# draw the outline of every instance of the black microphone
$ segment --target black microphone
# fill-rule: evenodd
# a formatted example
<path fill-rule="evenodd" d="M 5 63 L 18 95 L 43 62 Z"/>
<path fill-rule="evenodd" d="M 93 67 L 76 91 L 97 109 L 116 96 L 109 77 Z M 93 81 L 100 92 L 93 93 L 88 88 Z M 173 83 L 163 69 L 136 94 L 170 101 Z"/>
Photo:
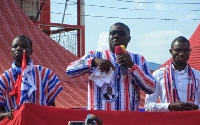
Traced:
<path fill-rule="evenodd" d="M 122 53 L 126 52 L 126 50 L 124 45 L 119 45 L 121 46 L 115 46 L 115 54 L 117 55 L 124 54 Z M 125 68 L 126 67 L 121 65 L 120 67 L 122 72 L 122 75 L 127 75 L 127 69 Z"/>

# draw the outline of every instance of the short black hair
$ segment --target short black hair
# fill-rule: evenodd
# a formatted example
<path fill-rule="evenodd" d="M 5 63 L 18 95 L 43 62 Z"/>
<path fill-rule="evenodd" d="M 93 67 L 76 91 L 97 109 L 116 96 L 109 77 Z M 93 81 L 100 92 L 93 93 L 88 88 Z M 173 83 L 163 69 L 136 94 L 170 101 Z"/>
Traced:
<path fill-rule="evenodd" d="M 187 40 L 184 36 L 180 36 L 176 38 L 172 41 L 171 46 L 172 49 L 174 46 L 174 44 L 177 40 L 179 42 L 183 42 L 188 43 L 189 47 L 190 45 L 190 43 L 188 39 Z"/>
<path fill-rule="evenodd" d="M 117 22 L 113 24 L 110 28 L 114 25 L 122 25 L 127 28 L 127 30 L 130 36 L 130 28 L 125 24 L 121 22 Z"/>
<path fill-rule="evenodd" d="M 30 38 L 22 34 L 23 35 L 19 35 L 15 38 L 24 39 L 26 39 L 30 42 L 30 46 L 32 50 L 32 42 Z"/>

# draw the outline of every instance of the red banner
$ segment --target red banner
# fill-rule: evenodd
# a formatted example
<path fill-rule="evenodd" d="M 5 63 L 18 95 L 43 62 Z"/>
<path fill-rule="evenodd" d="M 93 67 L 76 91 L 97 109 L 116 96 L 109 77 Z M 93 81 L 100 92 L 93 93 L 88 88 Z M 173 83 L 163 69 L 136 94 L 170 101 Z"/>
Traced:
<path fill-rule="evenodd" d="M 89 114 L 94 114 L 98 116 L 102 119 L 103 123 L 103 125 L 155 125 L 189 125 L 187 124 L 195 125 L 199 125 L 200 123 L 200 111 L 191 111 L 169 112 L 144 112 L 122 111 L 105 111 L 87 110 L 83 110 L 69 109 L 53 107 L 37 105 L 35 104 L 30 104 L 26 103 L 28 104 L 23 104 L 20 108 L 20 109 L 14 112 L 14 119 L 10 121 L 6 117 L 0 124 L 1 125 L 68 125 L 68 121 L 84 121 L 88 113 Z"/>

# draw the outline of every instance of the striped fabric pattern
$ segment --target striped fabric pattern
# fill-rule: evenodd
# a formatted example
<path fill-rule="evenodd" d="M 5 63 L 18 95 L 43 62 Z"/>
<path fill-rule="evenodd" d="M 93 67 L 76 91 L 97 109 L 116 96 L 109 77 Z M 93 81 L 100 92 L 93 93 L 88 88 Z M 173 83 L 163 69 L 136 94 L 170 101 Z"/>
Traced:
<path fill-rule="evenodd" d="M 39 65 L 34 65 L 31 71 L 29 72 L 33 74 L 33 80 L 37 90 L 32 93 L 29 98 L 30 99 L 25 101 L 27 102 L 34 103 L 42 105 L 50 105 L 51 103 L 62 89 L 61 83 L 58 78 L 53 71 L 45 67 L 43 67 Z M 15 68 L 13 64 L 12 67 L 8 70 L 3 73 L 0 77 L 0 105 L 4 106 L 6 110 L 6 111 L 10 111 L 19 107 L 17 103 L 16 105 L 16 98 L 13 94 L 13 96 L 10 95 L 10 93 L 14 87 L 15 83 L 17 79 L 17 75 L 15 70 L 13 69 Z"/>
<path fill-rule="evenodd" d="M 174 69 L 172 67 L 172 61 L 170 64 L 166 66 L 164 74 L 165 86 L 167 99 L 169 103 L 173 103 L 179 101 L 180 101 L 179 97 L 177 93 L 177 90 L 175 82 L 173 75 L 174 75 L 173 72 Z M 195 95 L 196 85 L 197 84 L 196 81 L 195 76 L 192 70 L 192 69 L 189 64 L 187 64 L 187 68 L 186 66 L 188 73 L 189 81 L 187 89 L 187 101 L 193 103 L 195 99 Z M 173 87 L 174 86 L 176 87 Z"/>
<path fill-rule="evenodd" d="M 66 70 L 66 74 L 71 77 L 75 77 L 80 76 L 85 73 L 91 73 L 94 71 L 94 67 L 91 66 L 91 60 L 95 57 L 105 59 L 111 61 L 112 63 L 115 67 L 115 71 L 110 83 L 109 84 L 105 83 L 102 87 L 97 86 L 93 81 L 89 81 L 88 86 L 88 109 L 91 110 L 136 110 L 138 109 L 139 101 L 136 97 L 138 90 L 136 93 L 135 87 L 134 87 L 132 82 L 135 81 L 137 86 L 146 93 L 150 94 L 154 92 L 155 88 L 155 82 L 153 78 L 147 65 L 147 63 L 144 57 L 140 55 L 128 52 L 132 59 L 135 64 L 128 71 L 128 75 L 123 76 L 121 73 L 121 69 L 120 67 L 116 62 L 116 55 L 110 51 L 108 50 L 104 50 L 100 51 L 91 51 L 87 54 L 80 58 L 80 59 L 70 63 L 67 68 Z M 115 94 L 115 98 L 108 101 L 103 98 L 104 91 L 107 86 L 111 86 L 113 89 L 113 93 Z"/>

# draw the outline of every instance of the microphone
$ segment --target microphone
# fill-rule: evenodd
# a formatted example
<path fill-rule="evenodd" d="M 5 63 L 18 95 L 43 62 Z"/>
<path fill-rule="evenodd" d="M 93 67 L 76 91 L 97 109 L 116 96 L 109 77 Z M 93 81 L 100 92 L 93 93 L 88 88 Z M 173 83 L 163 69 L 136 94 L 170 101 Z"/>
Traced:
<path fill-rule="evenodd" d="M 115 46 L 115 54 L 118 55 L 122 54 L 127 51 L 126 50 L 126 49 L 124 45 L 119 45 L 121 46 Z M 127 75 L 127 69 L 125 68 L 126 67 L 121 65 L 120 67 L 122 72 L 122 75 Z"/>

